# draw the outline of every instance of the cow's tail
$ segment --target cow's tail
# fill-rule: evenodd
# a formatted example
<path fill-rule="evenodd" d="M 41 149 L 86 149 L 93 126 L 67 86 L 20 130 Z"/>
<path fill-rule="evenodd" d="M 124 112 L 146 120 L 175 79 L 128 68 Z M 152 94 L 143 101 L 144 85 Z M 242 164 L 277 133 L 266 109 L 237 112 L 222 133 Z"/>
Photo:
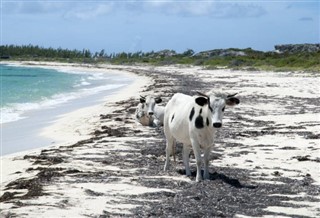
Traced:
<path fill-rule="evenodd" d="M 174 164 L 176 164 L 176 143 L 175 142 L 172 149 L 174 161 Z"/>

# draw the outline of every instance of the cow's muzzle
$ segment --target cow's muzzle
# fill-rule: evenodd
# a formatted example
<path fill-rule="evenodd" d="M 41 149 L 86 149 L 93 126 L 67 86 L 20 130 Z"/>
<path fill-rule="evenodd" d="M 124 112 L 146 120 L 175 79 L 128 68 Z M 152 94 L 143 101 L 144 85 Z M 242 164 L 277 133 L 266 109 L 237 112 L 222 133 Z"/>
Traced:
<path fill-rule="evenodd" d="M 152 112 L 148 112 L 148 113 L 151 117 L 154 113 Z"/>
<path fill-rule="evenodd" d="M 213 123 L 213 127 L 216 128 L 221 128 L 222 127 L 222 123 Z"/>

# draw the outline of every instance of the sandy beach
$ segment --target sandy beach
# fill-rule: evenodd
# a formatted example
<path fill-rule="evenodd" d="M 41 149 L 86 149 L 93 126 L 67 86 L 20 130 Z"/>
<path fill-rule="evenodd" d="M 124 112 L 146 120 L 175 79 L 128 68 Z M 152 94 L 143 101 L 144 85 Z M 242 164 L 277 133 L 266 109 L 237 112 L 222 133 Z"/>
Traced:
<path fill-rule="evenodd" d="M 51 69 L 70 74 L 84 74 L 91 77 L 95 80 L 99 79 L 106 82 L 105 77 L 115 82 L 105 85 L 100 83 L 99 86 L 91 86 L 91 89 L 88 88 L 88 82 L 81 90 L 58 95 L 59 97 L 44 100 L 26 110 L 21 110 L 21 105 L 17 110 L 21 118 L 14 122 L 4 123 L 2 126 L 2 141 L 3 145 L 1 155 L 13 153 L 59 143 L 66 141 L 75 140 L 77 141 L 86 136 L 94 128 L 86 124 L 89 116 L 91 121 L 95 117 L 88 114 L 95 114 L 95 107 L 105 102 L 108 98 L 112 98 L 112 94 L 117 93 L 122 87 L 132 83 L 136 79 L 134 75 L 123 72 L 110 69 L 108 70 L 86 65 L 87 64 L 79 65 L 58 63 L 30 62 L 4 62 L 9 66 Z M 57 126 L 56 131 L 53 124 L 63 117 L 67 117 L 69 119 L 58 123 L 64 123 L 71 127 L 77 127 L 77 129 L 65 130 L 69 128 Z M 83 123 L 72 124 L 74 113 L 77 121 L 83 121 Z M 69 132 L 74 132 L 68 137 L 66 137 Z M 50 125 L 48 132 L 44 129 Z M 83 110 L 76 113 L 69 112 L 81 110 Z M 85 119 L 78 119 L 80 115 Z M 6 112 L 3 119 L 6 119 Z M 92 110 L 87 109 L 92 107 Z"/>
<path fill-rule="evenodd" d="M 320 211 L 320 115 L 319 88 L 320 78 L 316 73 L 306 72 L 274 72 L 233 70 L 225 69 L 208 70 L 201 67 L 187 66 L 138 66 L 86 65 L 32 62 L 32 66 L 39 65 L 54 69 L 65 68 L 72 70 L 87 70 L 120 73 L 135 79 L 132 84 L 105 98 L 103 103 L 79 109 L 64 115 L 40 133 L 44 137 L 50 137 L 54 144 L 47 147 L 1 157 L 0 217 L 169 217 L 320 217 Z M 175 92 L 193 95 L 198 91 L 206 92 L 214 88 L 232 93 L 237 92 L 241 102 L 239 106 L 226 109 L 223 128 L 218 132 L 216 143 L 212 151 L 210 165 L 210 180 L 195 183 L 196 168 L 193 156 L 191 160 L 192 176 L 186 178 L 182 161 L 181 144 L 177 145 L 177 164 L 168 172 L 163 171 L 165 156 L 165 139 L 162 128 L 154 128 L 142 126 L 134 120 L 135 108 L 139 102 L 139 96 L 151 94 L 162 97 L 164 106 Z"/>

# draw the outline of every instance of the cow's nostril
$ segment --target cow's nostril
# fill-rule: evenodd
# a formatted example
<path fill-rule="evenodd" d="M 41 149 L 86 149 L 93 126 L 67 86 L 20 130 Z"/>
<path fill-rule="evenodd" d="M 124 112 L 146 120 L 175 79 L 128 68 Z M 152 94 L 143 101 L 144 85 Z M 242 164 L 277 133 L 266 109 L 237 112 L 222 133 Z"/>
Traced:
<path fill-rule="evenodd" d="M 149 112 L 149 115 L 153 115 L 154 113 L 153 112 Z"/>
<path fill-rule="evenodd" d="M 220 128 L 222 125 L 222 123 L 213 123 L 213 127 L 218 128 Z"/>

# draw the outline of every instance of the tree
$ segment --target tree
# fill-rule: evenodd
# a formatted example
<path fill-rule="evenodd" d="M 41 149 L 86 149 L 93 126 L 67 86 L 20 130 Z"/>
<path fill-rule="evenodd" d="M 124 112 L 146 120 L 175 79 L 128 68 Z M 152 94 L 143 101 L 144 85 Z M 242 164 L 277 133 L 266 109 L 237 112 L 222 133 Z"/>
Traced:
<path fill-rule="evenodd" d="M 186 51 L 181 54 L 184 56 L 189 56 L 187 57 L 193 56 L 195 52 L 191 49 L 187 49 Z"/>
<path fill-rule="evenodd" d="M 102 49 L 99 54 L 99 57 L 104 57 L 105 55 L 105 51 L 106 50 Z"/>

